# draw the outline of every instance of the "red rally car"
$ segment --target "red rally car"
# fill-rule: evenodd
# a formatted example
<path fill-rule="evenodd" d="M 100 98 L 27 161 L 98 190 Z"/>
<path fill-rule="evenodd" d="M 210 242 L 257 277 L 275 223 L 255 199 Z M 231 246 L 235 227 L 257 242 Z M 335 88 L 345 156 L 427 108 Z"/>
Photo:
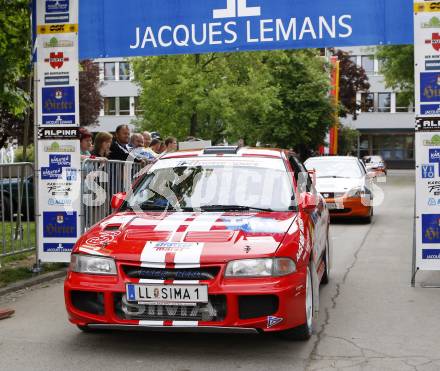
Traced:
<path fill-rule="evenodd" d="M 83 331 L 99 329 L 138 329 L 176 331 L 230 332 L 243 333 L 276 332 L 288 338 L 307 339 L 311 336 L 314 316 L 318 309 L 320 283 L 327 283 L 330 269 L 329 214 L 322 197 L 316 192 L 305 168 L 291 153 L 281 150 L 226 147 L 213 147 L 203 150 L 167 154 L 144 171 L 129 193 L 115 195 L 112 200 L 114 213 L 91 228 L 79 239 L 73 251 L 69 270 L 65 283 L 65 299 L 69 320 Z"/>

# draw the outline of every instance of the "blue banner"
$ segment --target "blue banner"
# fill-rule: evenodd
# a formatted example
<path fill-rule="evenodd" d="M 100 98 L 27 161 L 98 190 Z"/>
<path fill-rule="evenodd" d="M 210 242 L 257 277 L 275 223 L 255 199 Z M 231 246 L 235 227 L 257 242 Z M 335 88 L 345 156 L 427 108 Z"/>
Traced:
<path fill-rule="evenodd" d="M 312 2 L 304 0 L 104 0 L 81 0 L 79 12 L 79 36 L 80 58 L 120 57 L 215 52 L 225 52 L 259 50 L 353 46 L 391 44 L 413 44 L 413 0 L 316 0 Z"/>

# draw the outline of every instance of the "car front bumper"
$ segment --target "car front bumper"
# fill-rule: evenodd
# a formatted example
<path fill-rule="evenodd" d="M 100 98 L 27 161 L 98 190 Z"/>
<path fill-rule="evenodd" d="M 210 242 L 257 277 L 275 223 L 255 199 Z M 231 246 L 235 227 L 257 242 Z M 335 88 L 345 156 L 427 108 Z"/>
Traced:
<path fill-rule="evenodd" d="M 217 314 L 206 317 L 207 309 L 202 308 L 194 315 L 191 309 L 185 310 L 185 316 L 181 317 L 184 310 L 178 309 L 179 316 L 170 315 L 170 306 L 140 306 L 140 316 L 127 315 L 124 309 L 126 298 L 126 283 L 139 283 L 139 279 L 126 278 L 118 262 L 118 276 L 96 276 L 69 272 L 64 284 L 66 309 L 71 323 L 92 328 L 121 329 L 130 330 L 135 329 L 144 330 L 215 332 L 232 332 L 247 333 L 281 331 L 299 326 L 306 322 L 305 309 L 305 289 L 306 267 L 301 268 L 295 273 L 285 277 L 269 278 L 223 278 L 224 266 L 213 280 L 198 282 L 208 286 L 210 312 Z M 179 285 L 179 281 L 175 281 L 169 284 Z"/>
<path fill-rule="evenodd" d="M 329 207 L 330 215 L 333 217 L 367 217 L 371 215 L 371 207 L 364 205 L 364 203 L 360 197 L 354 198 L 343 198 L 339 199 L 331 198 L 325 198 L 326 202 Z"/>

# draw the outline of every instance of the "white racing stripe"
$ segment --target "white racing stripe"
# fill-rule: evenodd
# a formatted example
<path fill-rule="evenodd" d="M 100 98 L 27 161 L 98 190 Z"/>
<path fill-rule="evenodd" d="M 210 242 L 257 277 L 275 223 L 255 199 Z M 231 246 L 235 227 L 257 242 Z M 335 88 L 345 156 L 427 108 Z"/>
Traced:
<path fill-rule="evenodd" d="M 172 326 L 185 327 L 197 327 L 199 324 L 199 322 L 197 321 L 172 321 Z"/>
<path fill-rule="evenodd" d="M 139 284 L 164 284 L 165 281 L 163 280 L 147 279 L 140 279 L 139 282 Z"/>
<path fill-rule="evenodd" d="M 162 326 L 164 325 L 164 321 L 154 321 L 144 320 L 140 320 L 139 322 L 139 326 L 151 327 L 156 326 Z"/>
<path fill-rule="evenodd" d="M 172 214 L 171 214 L 166 217 L 159 222 L 155 228 L 156 231 L 166 231 L 175 232 L 185 221 L 187 219 L 193 215 L 193 213 L 181 212 L 177 212 Z"/>
<path fill-rule="evenodd" d="M 210 231 L 216 222 L 223 214 L 222 212 L 217 212 L 219 213 L 204 213 L 200 214 L 194 218 L 194 219 L 189 225 L 187 232 L 205 232 Z"/>

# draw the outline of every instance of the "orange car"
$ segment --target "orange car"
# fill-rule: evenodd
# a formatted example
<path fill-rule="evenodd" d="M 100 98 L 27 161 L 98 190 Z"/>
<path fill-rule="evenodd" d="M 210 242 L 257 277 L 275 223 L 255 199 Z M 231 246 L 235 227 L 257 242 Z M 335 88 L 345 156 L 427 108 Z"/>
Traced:
<path fill-rule="evenodd" d="M 316 174 L 316 190 L 322 194 L 325 199 L 331 216 L 336 217 L 351 217 L 362 218 L 368 222 L 372 221 L 373 211 L 371 185 L 371 178 L 364 165 L 360 160 L 354 157 L 344 156 L 335 156 L 333 157 L 319 157 L 309 158 L 304 164 L 309 171 L 314 170 Z"/>

